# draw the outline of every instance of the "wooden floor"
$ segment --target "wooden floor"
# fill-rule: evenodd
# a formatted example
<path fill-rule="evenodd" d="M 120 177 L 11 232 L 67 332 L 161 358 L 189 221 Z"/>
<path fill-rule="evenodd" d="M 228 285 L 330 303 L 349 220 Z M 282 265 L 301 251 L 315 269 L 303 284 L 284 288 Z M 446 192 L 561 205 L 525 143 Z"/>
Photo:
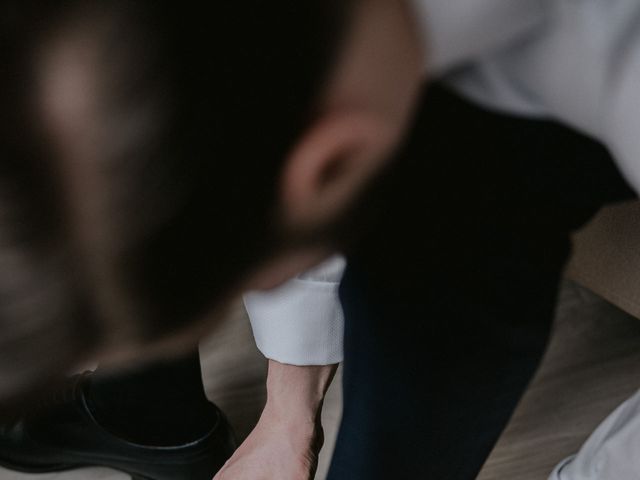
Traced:
<path fill-rule="evenodd" d="M 545 361 L 503 437 L 480 475 L 478 480 L 544 480 L 557 462 L 575 451 L 597 424 L 616 406 L 640 387 L 640 320 L 632 318 L 572 283 L 567 283 L 563 288 L 559 305 L 555 333 Z M 209 396 L 225 410 L 241 437 L 246 435 L 258 417 L 264 401 L 265 362 L 252 344 L 249 323 L 239 307 L 232 317 L 201 348 L 206 386 Z M 329 394 L 324 413 L 324 422 L 327 432 L 327 443 L 322 456 L 317 480 L 324 480 L 340 416 L 340 378 L 337 378 Z M 0 470 L 0 480 L 127 480 L 127 476 L 105 469 L 90 469 L 79 471 L 37 476 L 19 474 Z"/>
<path fill-rule="evenodd" d="M 589 434 L 614 408 L 640 388 L 640 321 L 629 316 L 574 284 L 567 283 L 562 292 L 556 319 L 556 331 L 543 365 L 520 405 L 509 426 L 478 479 L 483 480 L 545 480 L 555 464 L 576 451 Z"/>

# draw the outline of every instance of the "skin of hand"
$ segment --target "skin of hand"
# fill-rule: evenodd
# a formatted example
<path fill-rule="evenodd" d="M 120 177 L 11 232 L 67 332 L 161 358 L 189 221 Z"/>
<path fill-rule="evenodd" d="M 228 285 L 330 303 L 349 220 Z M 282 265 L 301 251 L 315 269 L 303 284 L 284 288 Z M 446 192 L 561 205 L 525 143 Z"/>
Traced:
<path fill-rule="evenodd" d="M 297 366 L 282 364 L 270 359 L 267 383 L 267 402 L 260 419 L 252 432 L 216 476 L 212 480 L 313 480 L 317 467 L 318 455 L 324 441 L 324 437 L 320 417 L 324 398 L 338 365 L 320 366 Z"/>

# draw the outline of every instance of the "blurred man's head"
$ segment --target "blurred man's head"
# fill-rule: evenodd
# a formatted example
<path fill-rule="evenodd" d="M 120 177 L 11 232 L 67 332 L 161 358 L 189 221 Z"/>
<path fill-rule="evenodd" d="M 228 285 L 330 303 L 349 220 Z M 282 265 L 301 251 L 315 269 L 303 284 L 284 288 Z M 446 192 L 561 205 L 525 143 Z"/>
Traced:
<path fill-rule="evenodd" d="M 195 340 L 208 328 L 202 320 L 243 289 L 268 287 L 321 260 L 336 247 L 335 225 L 393 152 L 406 126 L 420 84 L 421 56 L 405 3 L 394 0 L 337 0 L 223 1 L 206 8 L 161 1 L 70 1 L 53 8 L 48 1 L 5 2 L 0 19 L 0 40 L 9 47 L 0 59 L 8 72 L 0 86 L 3 109 L 10 112 L 0 124 L 3 165 L 0 174 L 0 330 L 16 337 L 0 347 L 0 369 L 9 361 L 31 365 L 30 377 L 16 371 L 12 381 L 5 382 L 7 395 L 25 379 L 37 377 L 45 365 L 58 368 L 97 348 L 112 352 L 154 343 L 157 349 Z M 37 344 L 44 355 L 57 360 L 33 362 L 33 346 Z"/>

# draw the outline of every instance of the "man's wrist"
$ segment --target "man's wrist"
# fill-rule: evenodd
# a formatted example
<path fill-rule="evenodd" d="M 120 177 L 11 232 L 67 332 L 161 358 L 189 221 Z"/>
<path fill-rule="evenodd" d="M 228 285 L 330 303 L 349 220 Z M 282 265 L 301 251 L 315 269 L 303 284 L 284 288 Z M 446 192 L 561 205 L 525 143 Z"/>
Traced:
<path fill-rule="evenodd" d="M 267 404 L 264 411 L 276 416 L 283 422 L 289 421 L 315 423 L 327 390 L 337 369 L 337 365 L 319 366 L 298 366 L 283 364 L 273 360 L 269 360 L 269 371 L 267 381 Z"/>

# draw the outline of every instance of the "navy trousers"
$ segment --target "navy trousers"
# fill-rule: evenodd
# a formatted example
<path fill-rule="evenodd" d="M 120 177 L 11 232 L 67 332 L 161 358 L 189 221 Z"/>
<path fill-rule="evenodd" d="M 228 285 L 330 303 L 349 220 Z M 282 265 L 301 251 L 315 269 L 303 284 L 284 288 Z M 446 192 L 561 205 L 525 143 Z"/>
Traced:
<path fill-rule="evenodd" d="M 635 197 L 602 145 L 556 123 L 511 117 L 477 108 L 439 85 L 428 90 L 409 142 L 387 176 L 382 192 L 370 201 L 373 219 L 365 236 L 349 252 L 349 265 L 340 290 L 346 318 L 344 378 L 344 414 L 329 480 L 425 479 L 438 480 L 474 480 L 510 417 L 536 369 L 545 350 L 550 331 L 559 281 L 570 251 L 570 235 L 605 204 Z"/>

